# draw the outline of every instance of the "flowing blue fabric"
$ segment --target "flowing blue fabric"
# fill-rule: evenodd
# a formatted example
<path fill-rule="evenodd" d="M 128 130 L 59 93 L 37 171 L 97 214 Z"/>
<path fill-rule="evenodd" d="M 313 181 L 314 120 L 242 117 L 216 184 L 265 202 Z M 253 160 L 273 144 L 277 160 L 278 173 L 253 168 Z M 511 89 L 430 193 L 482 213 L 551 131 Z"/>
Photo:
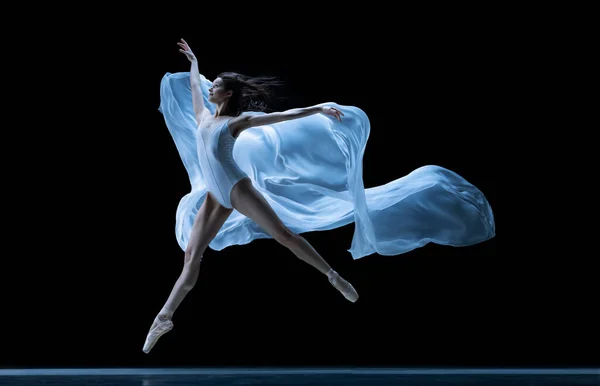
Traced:
<path fill-rule="evenodd" d="M 453 171 L 437 166 L 423 166 L 403 177 L 380 186 L 365 189 L 362 178 L 362 160 L 370 130 L 370 123 L 365 113 L 357 107 L 326 103 L 340 109 L 344 114 L 341 122 L 321 114 L 275 124 L 248 129 L 239 136 L 234 147 L 234 159 L 242 170 L 248 174 L 257 190 L 261 192 L 288 228 L 297 233 L 333 229 L 355 222 L 355 231 L 349 251 L 355 260 L 374 253 L 382 255 L 398 255 L 423 246 L 429 242 L 452 246 L 467 246 L 485 241 L 495 236 L 495 223 L 491 207 L 482 192 Z M 176 212 L 176 237 L 179 245 L 184 251 L 188 242 L 194 219 L 207 193 L 202 170 L 199 165 L 195 133 L 197 126 L 192 104 L 189 72 L 165 73 L 161 82 L 159 110 L 162 114 L 189 176 L 192 190 L 181 199 Z M 254 222 L 234 210 L 210 244 L 211 249 L 220 250 L 232 245 L 248 244 L 255 239 L 271 237 Z M 216 108 L 208 99 L 208 92 L 211 82 L 201 75 L 201 85 L 205 104 L 213 114 Z M 257 111 L 245 114 L 264 114 Z"/>

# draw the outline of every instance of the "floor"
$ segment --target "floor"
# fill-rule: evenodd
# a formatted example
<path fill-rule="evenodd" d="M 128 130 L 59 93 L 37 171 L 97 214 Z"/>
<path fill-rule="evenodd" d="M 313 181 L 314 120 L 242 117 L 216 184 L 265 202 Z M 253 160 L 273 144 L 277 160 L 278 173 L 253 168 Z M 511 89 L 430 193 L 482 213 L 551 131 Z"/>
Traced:
<path fill-rule="evenodd" d="M 419 386 L 442 385 L 448 386 L 495 385 L 528 386 L 559 386 L 600 385 L 600 369 L 413 369 L 382 369 L 360 368 L 324 369 L 264 369 L 258 368 L 244 369 L 168 368 L 111 369 L 0 369 L 0 385 L 22 386 L 39 385 L 83 386 L 88 385 L 138 386 L 187 385 L 221 386 L 240 385 L 290 385 L 325 386 L 350 385 L 373 386 L 388 385 Z"/>

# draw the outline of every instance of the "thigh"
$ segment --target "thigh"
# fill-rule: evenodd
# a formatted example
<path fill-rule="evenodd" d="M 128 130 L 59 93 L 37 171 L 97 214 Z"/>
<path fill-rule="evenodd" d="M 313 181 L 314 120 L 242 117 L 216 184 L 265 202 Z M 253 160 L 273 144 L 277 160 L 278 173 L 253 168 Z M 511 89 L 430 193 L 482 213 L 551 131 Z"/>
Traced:
<path fill-rule="evenodd" d="M 194 221 L 186 252 L 193 254 L 202 254 L 212 240 L 216 235 L 233 210 L 223 206 L 208 192 L 200 208 Z"/>
<path fill-rule="evenodd" d="M 254 188 L 250 179 L 246 178 L 235 184 L 231 193 L 231 198 L 232 206 L 241 213 L 255 222 L 268 233 L 274 237 L 282 233 L 287 231 L 287 229 L 270 205 L 259 191 Z"/>

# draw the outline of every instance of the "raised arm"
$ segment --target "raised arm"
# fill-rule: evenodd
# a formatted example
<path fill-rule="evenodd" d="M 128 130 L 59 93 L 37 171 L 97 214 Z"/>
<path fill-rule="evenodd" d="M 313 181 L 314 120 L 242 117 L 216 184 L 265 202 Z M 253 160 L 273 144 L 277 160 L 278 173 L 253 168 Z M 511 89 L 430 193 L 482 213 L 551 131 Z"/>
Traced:
<path fill-rule="evenodd" d="M 180 42 L 177 43 L 180 47 L 179 51 L 186 55 L 186 56 L 191 63 L 190 76 L 191 89 L 193 106 L 197 122 L 199 124 L 204 114 L 210 114 L 209 110 L 205 107 L 201 87 L 201 82 L 197 59 L 187 43 L 183 38 Z"/>
<path fill-rule="evenodd" d="M 281 122 L 306 117 L 314 114 L 321 113 L 332 116 L 341 121 L 341 118 L 344 114 L 338 109 L 334 107 L 322 105 L 310 106 L 312 107 L 290 109 L 282 112 L 276 112 L 260 115 L 242 115 L 235 118 L 230 121 L 229 124 L 231 131 L 239 135 L 242 131 L 251 127 L 273 124 Z"/>

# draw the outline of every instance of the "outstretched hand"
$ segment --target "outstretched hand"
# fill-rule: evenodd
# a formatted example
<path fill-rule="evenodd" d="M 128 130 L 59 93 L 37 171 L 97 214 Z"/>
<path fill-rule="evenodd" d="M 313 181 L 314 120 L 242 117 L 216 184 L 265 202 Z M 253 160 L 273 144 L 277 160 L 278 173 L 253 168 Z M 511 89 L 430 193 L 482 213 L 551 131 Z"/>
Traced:
<path fill-rule="evenodd" d="M 180 48 L 179 51 L 180 52 L 184 54 L 190 62 L 191 62 L 197 59 L 187 43 L 184 39 L 180 39 L 182 41 L 177 43 Z"/>
<path fill-rule="evenodd" d="M 340 121 L 341 121 L 341 116 L 345 115 L 338 109 L 334 107 L 328 106 L 324 106 L 322 107 L 321 108 L 321 112 L 325 115 L 331 116 L 335 118 Z"/>

